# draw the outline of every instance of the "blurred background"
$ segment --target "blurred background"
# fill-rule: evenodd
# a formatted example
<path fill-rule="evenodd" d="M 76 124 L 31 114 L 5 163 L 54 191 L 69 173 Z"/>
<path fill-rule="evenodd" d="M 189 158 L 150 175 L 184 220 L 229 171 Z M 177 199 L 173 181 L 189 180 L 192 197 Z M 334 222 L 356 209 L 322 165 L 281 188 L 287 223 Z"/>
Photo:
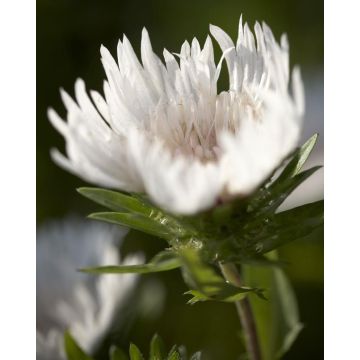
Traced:
<path fill-rule="evenodd" d="M 203 43 L 208 33 L 208 23 L 219 25 L 236 40 L 239 15 L 243 14 L 244 19 L 252 27 L 255 21 L 265 21 L 271 28 L 278 40 L 283 31 L 289 36 L 291 65 L 297 64 L 301 66 L 306 92 L 306 116 L 303 134 L 303 141 L 316 132 L 320 132 L 320 139 L 308 166 L 323 164 L 323 0 L 280 0 L 276 1 L 256 0 L 196 0 L 169 1 L 153 0 L 105 0 L 37 0 L 37 222 L 39 226 L 52 219 L 61 218 L 70 212 L 85 215 L 98 208 L 75 192 L 75 188 L 85 185 L 83 181 L 58 168 L 50 159 L 49 152 L 51 147 L 64 148 L 63 139 L 51 126 L 45 113 L 49 106 L 53 107 L 62 115 L 66 114 L 59 95 L 59 87 L 64 87 L 71 95 L 76 77 L 84 78 L 89 88 L 101 91 L 104 74 L 100 60 L 99 48 L 102 43 L 115 55 L 117 41 L 125 32 L 138 54 L 142 26 L 148 28 L 154 49 L 160 56 L 164 47 L 176 53 L 185 39 L 190 40 L 195 36 Z M 174 271 L 141 279 L 138 295 L 139 299 L 146 297 L 146 304 L 133 316 L 126 330 L 112 336 L 110 340 L 126 346 L 131 340 L 146 350 L 152 334 L 156 331 L 169 343 L 185 344 L 191 352 L 203 348 L 210 359 L 235 359 L 242 347 L 238 337 L 238 321 L 234 308 L 230 305 L 218 303 L 207 303 L 191 306 L 185 305 L 186 299 L 182 294 L 186 289 L 178 272 Z M 323 359 L 323 234 L 319 233 L 311 238 L 288 245 L 281 249 L 281 257 L 289 262 L 287 272 L 293 282 L 298 297 L 301 319 L 305 326 L 294 346 L 284 359 Z M 323 173 L 320 171 L 295 192 L 284 208 L 323 198 Z M 132 231 L 126 238 L 123 253 L 144 249 L 148 259 L 166 245 L 159 240 L 150 238 L 144 239 Z M 221 86 L 225 87 L 226 75 L 223 70 Z M 99 349 L 99 359 L 103 355 Z"/>

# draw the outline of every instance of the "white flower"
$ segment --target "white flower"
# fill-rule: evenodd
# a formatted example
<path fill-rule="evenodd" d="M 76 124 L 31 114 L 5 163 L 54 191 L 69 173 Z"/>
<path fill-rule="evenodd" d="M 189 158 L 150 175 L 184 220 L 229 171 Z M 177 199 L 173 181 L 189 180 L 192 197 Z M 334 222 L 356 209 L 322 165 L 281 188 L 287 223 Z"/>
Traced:
<path fill-rule="evenodd" d="M 119 264 L 119 253 L 116 245 L 127 232 L 101 223 L 82 220 L 75 218 L 69 218 L 61 222 L 49 223 L 38 231 L 37 248 L 37 359 L 52 360 L 65 359 L 63 344 L 63 337 L 64 331 L 68 330 L 84 350 L 91 353 L 107 333 L 118 310 L 124 302 L 135 285 L 136 279 L 135 275 L 125 275 L 119 276 L 111 275 L 97 276 L 79 273 L 76 269 L 87 266 Z M 124 264 L 137 263 L 141 260 L 137 255 L 125 259 Z"/>
<path fill-rule="evenodd" d="M 172 212 L 190 214 L 207 208 L 219 201 L 229 197 L 249 194 L 259 186 L 297 145 L 300 132 L 304 106 L 302 85 L 299 70 L 294 69 L 292 79 L 292 97 L 289 93 L 289 54 L 286 36 L 281 36 L 281 46 L 276 42 L 271 31 L 266 24 L 255 24 L 255 38 L 247 24 L 243 27 L 241 18 L 236 46 L 224 31 L 215 26 L 210 26 L 210 31 L 221 47 L 224 56 L 215 66 L 212 42 L 208 36 L 202 50 L 197 39 L 183 44 L 180 53 L 173 55 L 164 49 L 165 64 L 153 53 L 147 31 L 143 29 L 141 45 L 141 65 L 125 35 L 117 46 L 117 63 L 106 48 L 101 47 L 102 62 L 107 76 L 104 86 L 105 99 L 95 91 L 90 91 L 92 102 L 87 94 L 83 80 L 77 80 L 75 86 L 75 102 L 66 92 L 60 91 L 67 110 L 67 122 L 63 121 L 53 110 L 49 110 L 49 119 L 66 140 L 67 158 L 56 150 L 51 153 L 55 161 L 68 170 L 93 183 L 126 191 L 147 193 L 156 204 Z M 230 83 L 228 91 L 217 93 L 217 83 L 224 57 L 228 67 Z"/>

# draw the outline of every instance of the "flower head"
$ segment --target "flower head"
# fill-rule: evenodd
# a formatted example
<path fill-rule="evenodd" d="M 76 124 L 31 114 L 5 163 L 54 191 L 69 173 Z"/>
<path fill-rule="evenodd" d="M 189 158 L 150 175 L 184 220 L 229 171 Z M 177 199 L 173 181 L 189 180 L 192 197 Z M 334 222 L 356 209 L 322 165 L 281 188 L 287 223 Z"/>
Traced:
<path fill-rule="evenodd" d="M 107 77 L 104 83 L 104 97 L 92 90 L 89 98 L 83 80 L 77 80 L 75 87 L 76 103 L 66 92 L 60 91 L 67 110 L 67 122 L 63 121 L 53 110 L 49 110 L 50 121 L 66 139 L 66 157 L 56 150 L 51 153 L 55 161 L 68 170 L 93 183 L 130 192 L 145 192 L 158 205 L 171 212 L 189 214 L 211 207 L 218 201 L 229 197 L 249 194 L 259 186 L 297 145 L 304 107 L 302 85 L 299 70 L 295 69 L 292 76 L 292 97 L 289 93 L 289 54 L 286 36 L 282 36 L 279 46 L 267 24 L 255 24 L 255 36 L 246 24 L 240 19 L 238 39 L 235 45 L 226 32 L 215 26 L 210 26 L 210 31 L 224 52 L 219 62 L 215 64 L 211 37 L 207 38 L 202 48 L 195 37 L 190 45 L 186 40 L 182 46 L 179 54 L 172 54 L 164 49 L 164 63 L 153 53 L 147 30 L 143 30 L 141 44 L 141 64 L 126 36 L 117 45 L 117 63 L 105 47 L 101 48 L 102 61 Z M 229 89 L 218 94 L 217 85 L 224 58 L 229 72 Z"/>
<path fill-rule="evenodd" d="M 92 352 L 103 338 L 112 323 L 117 310 L 121 307 L 135 283 L 136 276 L 132 275 L 125 275 L 120 277 L 110 276 L 95 277 L 87 274 L 78 273 L 76 269 L 93 264 L 119 264 L 120 260 L 116 242 L 125 235 L 125 231 L 113 228 L 105 224 L 71 218 L 61 222 L 50 223 L 38 231 L 37 250 L 37 358 L 47 360 L 65 359 L 63 344 L 63 334 L 67 329 L 85 351 Z M 142 260 L 135 257 L 125 259 L 124 263 L 133 263 Z"/>

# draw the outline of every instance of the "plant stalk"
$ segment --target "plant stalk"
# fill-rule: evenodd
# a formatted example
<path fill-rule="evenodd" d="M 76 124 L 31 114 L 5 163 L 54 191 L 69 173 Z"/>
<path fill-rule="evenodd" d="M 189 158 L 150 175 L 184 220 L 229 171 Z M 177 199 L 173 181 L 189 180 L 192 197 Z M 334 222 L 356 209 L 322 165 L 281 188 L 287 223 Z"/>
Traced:
<path fill-rule="evenodd" d="M 244 333 L 245 337 L 246 349 L 250 360 L 261 360 L 261 354 L 256 328 L 255 321 L 249 300 L 246 296 L 246 299 L 240 300 L 235 303 L 240 320 Z M 243 286 L 241 276 L 236 267 L 233 263 L 219 263 L 222 273 L 226 281 L 234 285 L 239 287 Z"/>

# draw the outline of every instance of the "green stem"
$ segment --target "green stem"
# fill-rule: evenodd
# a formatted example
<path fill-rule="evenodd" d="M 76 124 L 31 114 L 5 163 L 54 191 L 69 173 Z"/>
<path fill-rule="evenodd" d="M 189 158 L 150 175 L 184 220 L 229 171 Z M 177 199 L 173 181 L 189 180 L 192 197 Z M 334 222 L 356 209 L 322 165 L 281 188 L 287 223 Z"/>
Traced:
<path fill-rule="evenodd" d="M 255 322 L 249 300 L 246 296 L 246 298 L 235 303 L 242 327 L 244 332 L 246 344 L 246 349 L 250 360 L 261 360 L 261 355 L 256 328 Z M 228 282 L 234 285 L 239 287 L 243 286 L 242 280 L 239 272 L 236 267 L 233 263 L 219 263 L 220 267 L 224 277 Z"/>

